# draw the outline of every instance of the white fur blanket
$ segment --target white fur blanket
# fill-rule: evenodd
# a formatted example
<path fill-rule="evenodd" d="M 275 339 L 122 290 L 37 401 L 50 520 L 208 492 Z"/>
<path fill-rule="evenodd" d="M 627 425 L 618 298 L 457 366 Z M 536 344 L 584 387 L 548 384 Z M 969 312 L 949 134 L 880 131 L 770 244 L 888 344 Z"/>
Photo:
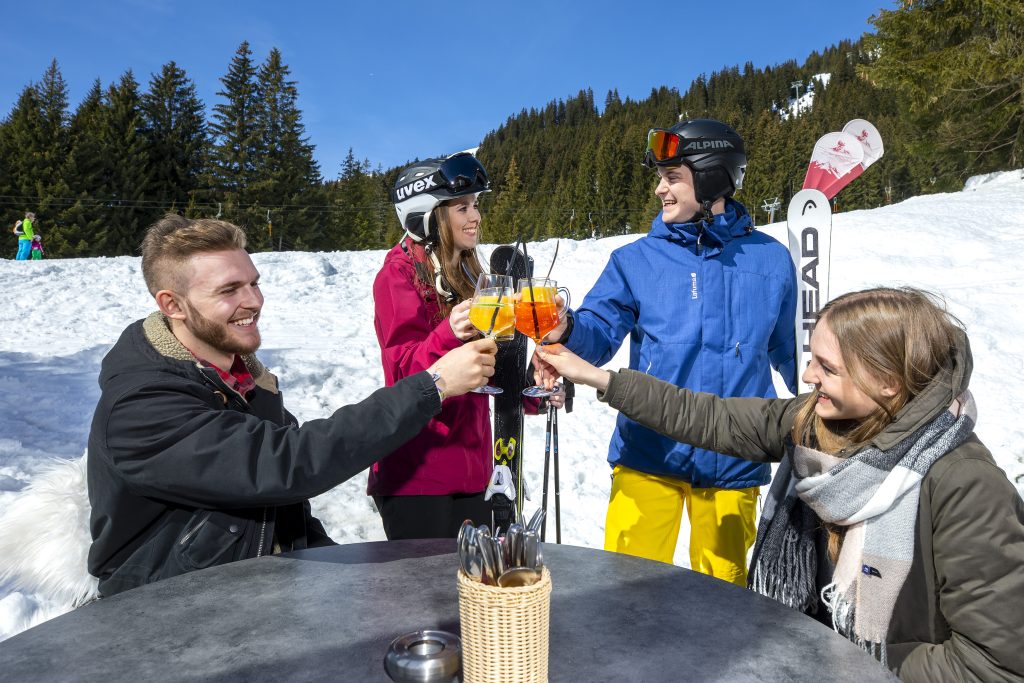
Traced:
<path fill-rule="evenodd" d="M 24 628 L 98 598 L 97 580 L 87 572 L 87 556 L 91 541 L 89 526 L 90 508 L 86 479 L 87 454 L 76 460 L 54 460 L 36 475 L 28 486 L 14 497 L 13 502 L 0 512 L 0 583 L 10 589 L 36 594 L 45 604 L 44 614 L 38 614 Z"/>

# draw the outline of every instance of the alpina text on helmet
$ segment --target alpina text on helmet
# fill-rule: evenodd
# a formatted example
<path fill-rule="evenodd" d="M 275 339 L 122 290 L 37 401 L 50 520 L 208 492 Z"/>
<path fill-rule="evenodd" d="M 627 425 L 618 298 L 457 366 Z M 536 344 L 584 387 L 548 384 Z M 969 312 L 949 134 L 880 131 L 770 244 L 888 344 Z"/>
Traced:
<path fill-rule="evenodd" d="M 734 145 L 730 142 L 725 140 L 699 140 L 688 142 L 685 146 L 683 151 L 699 151 L 709 149 L 733 149 Z"/>
<path fill-rule="evenodd" d="M 429 188 L 438 187 L 433 175 L 419 179 L 414 182 L 397 189 L 395 193 L 398 201 L 424 191 Z"/>

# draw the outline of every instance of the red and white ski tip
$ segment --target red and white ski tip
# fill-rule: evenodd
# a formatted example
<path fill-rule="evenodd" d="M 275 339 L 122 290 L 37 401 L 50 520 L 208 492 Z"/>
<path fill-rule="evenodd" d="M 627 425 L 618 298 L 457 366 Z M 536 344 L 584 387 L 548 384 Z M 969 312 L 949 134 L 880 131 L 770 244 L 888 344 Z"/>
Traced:
<path fill-rule="evenodd" d="M 881 136 L 876 128 L 868 121 L 861 119 L 853 119 L 843 127 L 843 133 L 848 133 L 857 138 L 863 148 L 863 160 L 856 166 L 846 173 L 833 181 L 821 190 L 830 200 L 844 188 L 884 154 L 884 148 Z"/>
<path fill-rule="evenodd" d="M 864 149 L 859 140 L 850 133 L 840 132 L 832 132 L 824 135 L 816 142 L 803 184 L 803 189 L 813 189 L 821 191 L 829 199 L 833 198 L 824 190 L 860 165 L 864 158 Z"/>

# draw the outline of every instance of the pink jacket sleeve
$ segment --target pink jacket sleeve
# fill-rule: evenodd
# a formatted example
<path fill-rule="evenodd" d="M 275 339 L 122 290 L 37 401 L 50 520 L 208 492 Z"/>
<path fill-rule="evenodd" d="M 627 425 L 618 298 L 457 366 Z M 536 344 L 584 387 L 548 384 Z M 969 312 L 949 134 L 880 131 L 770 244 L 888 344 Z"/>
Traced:
<path fill-rule="evenodd" d="M 382 362 L 387 384 L 424 370 L 446 353 L 462 344 L 452 330 L 447 317 L 435 325 L 431 321 L 434 310 L 419 294 L 414 283 L 415 272 L 411 263 L 403 262 L 403 255 L 389 254 L 374 283 L 375 328 L 382 353 Z"/>

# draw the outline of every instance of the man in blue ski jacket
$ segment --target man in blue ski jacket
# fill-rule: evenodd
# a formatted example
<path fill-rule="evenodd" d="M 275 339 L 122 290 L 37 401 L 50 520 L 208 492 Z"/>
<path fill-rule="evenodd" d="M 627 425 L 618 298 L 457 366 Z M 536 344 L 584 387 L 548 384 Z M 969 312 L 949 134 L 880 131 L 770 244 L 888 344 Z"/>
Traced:
<path fill-rule="evenodd" d="M 746 208 L 731 197 L 741 185 L 747 161 L 742 139 L 731 127 L 713 120 L 692 120 L 649 132 L 645 163 L 660 174 L 655 193 L 664 205 L 647 236 L 612 252 L 609 262 L 579 309 L 572 312 L 547 339 L 560 342 L 587 361 L 601 366 L 612 358 L 628 334 L 630 343 L 630 367 L 689 389 L 724 396 L 774 397 L 770 367 L 775 367 L 789 383 L 795 375 L 794 319 L 797 294 L 795 272 L 787 248 L 771 237 L 755 231 Z M 691 523 L 690 558 L 692 569 L 746 586 L 746 555 L 756 536 L 755 509 L 759 487 L 769 482 L 769 467 L 675 442 L 620 415 L 608 450 L 613 478 L 605 532 L 605 549 L 672 563 L 684 506 Z"/>

